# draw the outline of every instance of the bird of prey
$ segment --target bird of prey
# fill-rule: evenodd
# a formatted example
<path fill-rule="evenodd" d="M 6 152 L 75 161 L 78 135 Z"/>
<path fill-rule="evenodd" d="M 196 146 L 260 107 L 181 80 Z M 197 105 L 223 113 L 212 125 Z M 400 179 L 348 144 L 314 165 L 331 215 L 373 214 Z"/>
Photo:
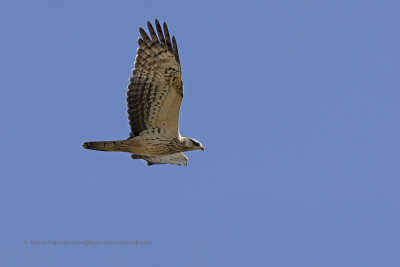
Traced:
<path fill-rule="evenodd" d="M 155 20 L 156 32 L 150 22 L 147 22 L 150 38 L 140 26 L 139 31 L 142 37 L 138 39 L 139 46 L 132 73 L 133 75 L 128 86 L 127 101 L 130 128 L 131 132 L 129 138 L 125 140 L 89 142 L 83 143 L 82 147 L 86 149 L 105 151 L 118 151 L 131 153 L 131 159 L 144 159 L 148 165 L 159 164 L 168 164 L 187 165 L 188 158 L 182 152 L 200 149 L 204 151 L 204 147 L 196 140 L 192 138 L 181 137 L 178 124 L 180 107 L 183 96 L 183 87 L 180 61 L 175 37 L 171 38 L 166 23 L 163 23 L 163 29 L 157 19 Z"/>

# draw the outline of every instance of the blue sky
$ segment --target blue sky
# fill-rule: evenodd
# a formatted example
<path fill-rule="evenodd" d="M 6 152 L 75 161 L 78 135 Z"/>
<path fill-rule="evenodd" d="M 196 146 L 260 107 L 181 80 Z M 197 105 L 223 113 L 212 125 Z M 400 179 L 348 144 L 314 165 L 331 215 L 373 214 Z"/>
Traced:
<path fill-rule="evenodd" d="M 399 1 L 225 1 L 41 1 L 5 1 L 0 4 L 1 45 L 0 54 L 1 91 L 0 100 L 1 135 L 0 202 L 1 217 L 0 266 L 275 266 L 398 266 L 400 262 L 400 168 L 399 159 L 400 70 Z M 167 22 L 171 33 L 176 36 L 180 52 L 185 93 L 181 109 L 180 128 L 182 135 L 199 139 L 207 150 L 189 152 L 189 166 L 146 166 L 145 162 L 130 159 L 129 154 L 90 151 L 80 148 L 83 141 L 123 139 L 129 135 L 125 96 L 137 48 L 138 28 L 155 19 Z M 30 245 L 29 241 L 121 241 L 152 240 L 152 246 L 64 245 Z"/>

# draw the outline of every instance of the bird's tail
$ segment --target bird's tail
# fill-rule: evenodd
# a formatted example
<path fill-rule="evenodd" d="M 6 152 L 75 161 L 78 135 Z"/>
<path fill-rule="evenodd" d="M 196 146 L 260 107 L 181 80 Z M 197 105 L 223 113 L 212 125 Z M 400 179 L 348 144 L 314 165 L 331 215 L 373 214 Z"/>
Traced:
<path fill-rule="evenodd" d="M 124 151 L 125 145 L 126 140 L 122 140 L 120 141 L 104 141 L 90 142 L 86 142 L 82 144 L 82 147 L 86 149 L 102 151 Z"/>

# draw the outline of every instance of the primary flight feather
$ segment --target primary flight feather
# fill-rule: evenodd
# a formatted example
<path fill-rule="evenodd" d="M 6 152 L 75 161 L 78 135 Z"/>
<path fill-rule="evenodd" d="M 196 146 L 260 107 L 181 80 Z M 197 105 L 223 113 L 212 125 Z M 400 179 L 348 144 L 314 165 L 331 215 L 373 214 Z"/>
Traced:
<path fill-rule="evenodd" d="M 148 165 L 159 164 L 168 164 L 187 165 L 188 158 L 181 152 L 200 149 L 204 150 L 203 146 L 196 139 L 179 136 L 179 117 L 180 107 L 183 96 L 183 89 L 181 69 L 177 44 L 174 35 L 171 40 L 166 23 L 163 23 L 163 29 L 156 18 L 155 23 L 156 31 L 149 21 L 147 24 L 150 36 L 140 27 L 139 31 L 142 37 L 138 39 L 139 46 L 130 81 L 127 94 L 127 102 L 129 121 L 131 131 L 128 140 L 89 142 L 85 142 L 82 148 L 104 151 L 120 151 L 132 153 L 131 159 L 144 159 Z"/>

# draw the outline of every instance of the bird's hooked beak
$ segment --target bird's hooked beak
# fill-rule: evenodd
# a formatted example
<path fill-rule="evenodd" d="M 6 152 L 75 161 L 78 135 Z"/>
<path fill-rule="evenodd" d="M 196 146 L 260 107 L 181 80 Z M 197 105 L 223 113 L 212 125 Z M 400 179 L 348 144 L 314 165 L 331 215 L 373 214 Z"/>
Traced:
<path fill-rule="evenodd" d="M 204 147 L 202 146 L 200 149 L 203 151 L 205 151 Z"/>

